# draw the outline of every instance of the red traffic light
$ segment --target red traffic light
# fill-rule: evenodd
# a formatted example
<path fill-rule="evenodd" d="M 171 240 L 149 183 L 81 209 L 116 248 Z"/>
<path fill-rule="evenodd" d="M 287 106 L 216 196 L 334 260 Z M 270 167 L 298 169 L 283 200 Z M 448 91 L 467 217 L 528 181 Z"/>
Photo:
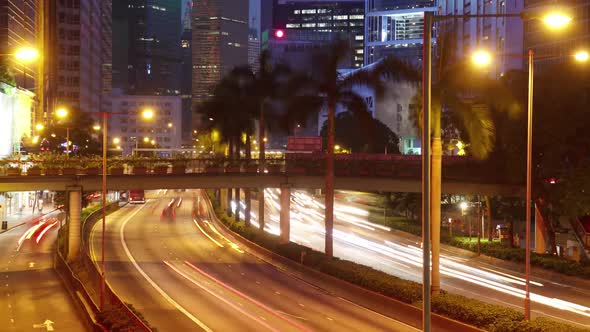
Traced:
<path fill-rule="evenodd" d="M 279 39 L 280 39 L 284 38 L 285 34 L 285 32 L 284 31 L 279 29 L 275 31 L 275 37 Z"/>

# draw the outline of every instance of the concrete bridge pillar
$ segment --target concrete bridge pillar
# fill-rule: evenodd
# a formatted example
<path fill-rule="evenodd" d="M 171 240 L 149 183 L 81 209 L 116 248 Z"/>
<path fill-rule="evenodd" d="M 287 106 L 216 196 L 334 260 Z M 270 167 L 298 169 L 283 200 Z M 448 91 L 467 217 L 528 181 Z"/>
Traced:
<path fill-rule="evenodd" d="M 227 203 L 228 201 L 228 193 L 226 188 L 222 188 L 220 189 L 219 190 L 219 199 L 220 207 L 222 211 L 227 211 L 228 207 Z"/>
<path fill-rule="evenodd" d="M 282 184 L 280 188 L 281 189 L 280 196 L 280 205 L 281 209 L 280 214 L 280 243 L 286 244 L 290 242 L 290 189 L 290 185 L 286 184 Z"/>
<path fill-rule="evenodd" d="M 245 222 L 246 226 L 250 226 L 250 222 L 251 218 L 250 216 L 251 210 L 251 189 L 247 188 L 245 189 L 244 189 L 245 209 L 244 213 L 245 215 Z"/>
<path fill-rule="evenodd" d="M 230 218 L 233 214 L 233 210 L 231 206 L 231 201 L 233 200 L 232 195 L 233 197 L 233 188 L 228 188 L 227 191 L 228 192 L 227 199 L 227 214 Z"/>
<path fill-rule="evenodd" d="M 70 262 L 76 259 L 80 252 L 81 230 L 81 215 L 82 193 L 82 188 L 78 186 L 67 188 L 68 202 L 67 206 L 68 224 L 68 255 L 67 260 Z"/>
<path fill-rule="evenodd" d="M 235 188 L 234 200 L 235 202 L 235 208 L 234 210 L 235 220 L 238 221 L 240 220 L 240 213 L 239 215 L 240 209 L 240 188 Z"/>
<path fill-rule="evenodd" d="M 262 232 L 263 231 L 265 226 L 265 189 L 263 188 L 258 188 L 258 218 L 259 228 Z"/>

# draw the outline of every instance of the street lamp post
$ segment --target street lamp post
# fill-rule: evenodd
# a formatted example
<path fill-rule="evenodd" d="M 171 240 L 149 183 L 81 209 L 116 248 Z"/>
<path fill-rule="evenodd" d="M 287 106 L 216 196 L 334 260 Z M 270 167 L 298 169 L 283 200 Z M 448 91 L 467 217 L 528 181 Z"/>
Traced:
<path fill-rule="evenodd" d="M 105 254 L 106 217 L 106 207 L 107 185 L 107 140 L 108 128 L 107 117 L 113 115 L 126 114 L 128 113 L 110 112 L 96 112 L 93 114 L 98 114 L 102 116 L 102 139 L 102 201 L 102 209 L 101 254 L 101 273 L 100 296 L 100 310 L 104 309 L 105 299 L 106 277 Z M 144 110 L 142 114 L 143 118 L 150 119 L 154 117 L 154 112 L 150 110 Z M 96 125 L 92 128 L 100 131 L 100 126 Z"/>
<path fill-rule="evenodd" d="M 422 139 L 423 189 L 423 251 L 424 261 L 423 272 L 424 292 L 423 296 L 424 300 L 423 325 L 424 331 L 430 331 L 430 294 L 425 293 L 430 290 L 434 296 L 440 292 L 440 266 L 439 262 L 440 240 L 440 200 L 441 178 L 441 147 L 440 137 L 434 137 L 431 156 L 430 151 L 431 93 L 432 81 L 431 69 L 432 43 L 432 31 L 434 22 L 449 19 L 492 18 L 501 18 L 512 17 L 524 19 L 535 18 L 525 13 L 487 14 L 479 14 L 475 15 L 463 14 L 439 16 L 435 17 L 433 12 L 427 10 L 424 14 L 424 25 L 423 44 L 424 48 L 423 65 L 423 133 Z M 573 19 L 563 13 L 555 12 L 542 17 L 544 23 L 554 29 L 564 28 Z M 525 311 L 525 318 L 530 318 L 530 302 L 528 288 L 529 281 L 527 273 Z M 527 214 L 531 213 L 528 208 L 530 204 L 529 198 L 530 164 L 527 164 Z M 426 258 L 430 256 L 429 233 L 432 229 L 432 272 L 430 272 L 430 260 Z M 531 143 L 532 106 L 529 105 L 529 143 Z M 529 74 L 529 104 L 532 102 L 532 70 Z M 527 247 L 530 242 L 530 224 L 527 220 Z M 530 260 L 530 254 L 527 249 L 527 271 Z M 531 50 L 529 67 L 532 66 L 533 55 Z M 425 284 L 430 281 L 432 276 L 432 287 Z"/>
<path fill-rule="evenodd" d="M 533 49 L 529 49 L 527 54 L 528 64 L 528 84 L 527 107 L 527 157 L 526 182 L 525 223 L 525 244 L 526 248 L 525 257 L 525 303 L 524 308 L 526 321 L 530 319 L 530 246 L 531 229 L 532 179 L 532 152 L 533 108 L 534 82 L 534 59 L 535 57 Z M 589 60 L 588 52 L 584 51 L 579 51 L 573 55 L 576 61 L 583 62 Z M 491 61 L 480 61 L 484 52 L 479 51 L 473 54 L 481 54 L 478 56 L 474 56 L 473 61 L 478 65 L 483 66 L 488 65 Z M 542 58 L 551 58 L 559 56 L 546 55 Z M 556 24 L 559 26 L 563 20 L 558 20 Z M 522 57 L 522 55 L 507 55 L 510 56 Z M 491 55 L 487 58 L 491 60 Z"/>

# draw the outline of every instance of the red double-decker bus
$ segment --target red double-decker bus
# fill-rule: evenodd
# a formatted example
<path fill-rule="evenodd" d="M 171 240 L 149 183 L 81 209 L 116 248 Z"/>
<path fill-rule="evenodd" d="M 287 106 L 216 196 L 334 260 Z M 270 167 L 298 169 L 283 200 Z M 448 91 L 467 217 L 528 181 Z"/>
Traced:
<path fill-rule="evenodd" d="M 128 196 L 129 198 L 129 203 L 134 204 L 144 204 L 145 202 L 145 194 L 144 190 L 129 190 Z"/>

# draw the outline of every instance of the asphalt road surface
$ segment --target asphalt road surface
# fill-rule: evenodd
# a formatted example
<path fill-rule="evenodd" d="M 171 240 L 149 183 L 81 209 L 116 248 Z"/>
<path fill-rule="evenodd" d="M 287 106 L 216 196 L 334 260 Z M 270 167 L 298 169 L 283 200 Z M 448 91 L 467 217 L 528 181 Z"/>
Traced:
<path fill-rule="evenodd" d="M 51 213 L 38 220 L 32 221 L 4 233 L 0 234 L 0 331 L 46 331 L 50 330 L 78 332 L 87 330 L 81 311 L 77 307 L 62 284 L 59 277 L 52 267 L 53 254 L 59 225 L 56 213 Z"/>
<path fill-rule="evenodd" d="M 193 220 L 191 212 L 196 192 L 185 192 L 161 191 L 151 196 L 145 205 L 129 205 L 107 217 L 106 242 L 106 273 L 108 282 L 125 302 L 131 303 L 160 331 L 187 331 L 192 330 L 223 331 L 415 331 L 410 327 L 334 296 L 288 275 L 244 252 L 241 248 L 218 233 L 213 225 L 204 220 Z M 91 246 L 96 260 L 100 249 L 100 226 L 95 226 L 91 236 Z M 164 211 L 171 206 L 177 206 L 174 213 Z"/>
<path fill-rule="evenodd" d="M 385 228 L 370 221 L 367 208 L 342 200 L 335 202 L 334 256 L 370 266 L 399 277 L 421 283 L 422 277 L 422 261 L 421 242 L 418 237 L 401 232 Z M 441 287 L 448 291 L 496 304 L 500 304 L 521 310 L 524 302 L 524 278 L 523 274 L 462 257 L 448 250 L 441 250 Z M 531 287 L 532 315 L 549 317 L 586 328 L 590 328 L 590 290 L 554 282 L 533 275 Z M 301 190 L 293 190 L 291 200 L 291 240 L 319 251 L 324 251 L 324 206 L 322 201 Z M 265 215 L 266 231 L 279 235 L 279 189 L 267 189 Z M 252 211 L 253 222 L 257 228 L 258 203 L 253 200 Z"/>

